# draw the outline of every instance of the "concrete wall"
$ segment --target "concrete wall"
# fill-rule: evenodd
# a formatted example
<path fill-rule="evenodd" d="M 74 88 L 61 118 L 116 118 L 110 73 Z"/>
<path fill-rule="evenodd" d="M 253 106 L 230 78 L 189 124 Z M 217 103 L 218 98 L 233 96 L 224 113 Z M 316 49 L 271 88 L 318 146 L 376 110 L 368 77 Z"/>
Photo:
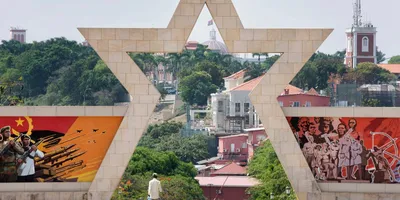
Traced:
<path fill-rule="evenodd" d="M 299 101 L 300 103 L 300 107 L 304 107 L 307 101 L 310 102 L 311 102 L 311 107 L 318 107 L 329 106 L 330 102 L 330 98 L 329 97 L 321 96 L 307 95 L 301 94 L 297 94 L 299 95 L 283 95 L 278 97 L 277 100 L 278 102 L 282 102 L 283 103 L 283 107 L 290 107 L 291 103 L 295 101 Z"/>

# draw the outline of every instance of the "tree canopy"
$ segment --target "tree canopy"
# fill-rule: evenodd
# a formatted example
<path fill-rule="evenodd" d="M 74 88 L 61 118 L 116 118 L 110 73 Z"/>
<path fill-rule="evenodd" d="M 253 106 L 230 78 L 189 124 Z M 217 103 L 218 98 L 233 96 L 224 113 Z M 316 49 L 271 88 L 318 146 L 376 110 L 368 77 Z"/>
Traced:
<path fill-rule="evenodd" d="M 9 105 L 13 103 L 29 105 L 112 105 L 117 102 L 128 101 L 128 96 L 126 91 L 112 73 L 96 54 L 91 47 L 84 46 L 74 41 L 70 41 L 64 38 L 55 38 L 46 41 L 23 44 L 13 40 L 9 41 L 3 41 L 0 45 L 0 88 L 7 89 L 7 92 L 0 93 L 0 105 Z"/>
<path fill-rule="evenodd" d="M 389 71 L 385 69 L 380 67 L 373 63 L 361 63 L 354 69 L 350 69 L 344 78 L 345 81 L 350 82 L 355 82 L 358 84 L 371 84 L 388 83 L 396 79 L 396 76 Z"/>
<path fill-rule="evenodd" d="M 183 127 L 182 123 L 172 121 L 156 125 L 150 125 L 147 130 L 143 135 L 138 145 L 139 146 L 150 148 L 162 152 L 166 151 L 170 151 L 177 155 L 180 161 L 181 160 L 185 162 L 197 163 L 196 162 L 207 158 L 212 157 L 212 153 L 208 148 L 208 143 L 210 140 L 214 140 L 214 137 L 208 136 L 201 134 L 197 134 L 187 137 L 182 135 L 180 131 Z"/>
<path fill-rule="evenodd" d="M 292 189 L 290 195 L 286 195 L 286 187 L 290 187 L 290 183 L 282 166 L 269 140 L 258 147 L 255 152 L 254 156 L 250 162 L 248 170 L 249 175 L 259 180 L 261 184 L 257 186 L 250 189 L 251 195 L 252 193 L 251 199 L 257 200 L 261 200 L 270 199 L 270 194 L 273 193 L 275 198 L 273 199 L 284 200 L 292 200 L 296 199 L 295 195 Z"/>
<path fill-rule="evenodd" d="M 211 94 L 216 92 L 218 88 L 217 86 L 213 84 L 212 76 L 206 72 L 202 71 L 197 71 L 182 79 L 180 83 L 179 91 L 181 91 L 181 96 L 184 101 L 189 103 L 191 105 L 195 104 L 200 105 L 206 105 L 207 103 L 208 98 Z"/>
<path fill-rule="evenodd" d="M 151 179 L 151 173 L 158 173 L 164 193 L 161 193 L 161 197 L 166 200 L 185 199 L 204 199 L 203 194 L 198 182 L 193 178 L 197 175 L 197 171 L 191 163 L 187 163 L 180 161 L 178 157 L 172 152 L 161 152 L 143 147 L 137 147 L 130 161 L 121 181 L 118 189 L 114 193 L 112 199 L 140 199 L 138 198 L 147 199 L 147 192 L 148 184 Z"/>
<path fill-rule="evenodd" d="M 295 77 L 291 82 L 291 84 L 297 87 L 302 88 L 314 88 L 318 90 L 325 90 L 328 86 L 328 82 L 329 78 L 333 75 L 337 75 L 342 76 L 346 72 L 346 68 L 343 62 L 343 55 L 340 51 L 335 54 L 331 55 L 319 52 L 315 53 L 310 59 Z"/>
<path fill-rule="evenodd" d="M 391 59 L 387 62 L 390 64 L 400 64 L 400 55 L 395 56 L 391 57 Z"/>

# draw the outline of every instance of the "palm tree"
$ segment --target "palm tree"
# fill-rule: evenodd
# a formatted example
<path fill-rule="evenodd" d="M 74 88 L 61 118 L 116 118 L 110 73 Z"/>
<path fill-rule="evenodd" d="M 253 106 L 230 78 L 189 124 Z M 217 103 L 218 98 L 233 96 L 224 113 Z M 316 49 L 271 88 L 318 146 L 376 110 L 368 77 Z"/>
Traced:
<path fill-rule="evenodd" d="M 155 56 L 155 61 L 157 66 L 157 70 L 158 70 L 158 66 L 162 65 L 163 69 L 163 75 L 164 85 L 165 87 L 166 73 L 166 66 L 168 65 L 168 61 L 166 57 L 165 58 L 166 54 L 163 54 L 163 56 L 159 55 Z"/>
<path fill-rule="evenodd" d="M 176 85 L 175 85 L 177 92 L 178 90 L 179 80 L 178 76 L 179 72 L 181 72 L 185 63 L 187 63 L 188 59 L 188 55 L 186 51 L 185 51 L 181 53 L 168 53 L 167 56 L 167 62 L 169 63 L 167 66 L 167 71 L 171 72 L 174 80 L 176 80 Z"/>
<path fill-rule="evenodd" d="M 252 55 L 254 59 L 254 57 L 258 57 L 259 66 L 260 64 L 261 66 L 261 56 L 266 56 L 264 57 L 268 58 L 268 53 L 253 53 Z"/>

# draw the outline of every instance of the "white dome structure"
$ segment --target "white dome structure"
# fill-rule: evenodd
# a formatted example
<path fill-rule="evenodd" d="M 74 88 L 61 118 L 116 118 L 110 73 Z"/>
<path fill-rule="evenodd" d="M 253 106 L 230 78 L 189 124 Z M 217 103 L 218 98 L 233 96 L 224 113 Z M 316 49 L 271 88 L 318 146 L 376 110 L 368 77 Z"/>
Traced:
<path fill-rule="evenodd" d="M 214 28 L 210 31 L 210 40 L 203 43 L 202 44 L 209 47 L 208 48 L 208 49 L 218 52 L 222 54 L 228 54 L 228 50 L 225 44 L 222 42 L 216 40 L 216 32 Z"/>

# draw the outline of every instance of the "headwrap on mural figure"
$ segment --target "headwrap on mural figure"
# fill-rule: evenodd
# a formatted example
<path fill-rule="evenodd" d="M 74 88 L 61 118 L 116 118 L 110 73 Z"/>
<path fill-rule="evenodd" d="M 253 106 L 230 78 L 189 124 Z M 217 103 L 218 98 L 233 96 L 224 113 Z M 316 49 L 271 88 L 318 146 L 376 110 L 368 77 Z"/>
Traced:
<path fill-rule="evenodd" d="M 400 119 L 378 118 L 338 118 L 316 117 L 286 117 L 311 170 L 315 177 L 318 181 L 357 182 L 385 183 L 394 182 L 400 182 L 400 159 L 397 139 L 400 135 L 397 125 L 400 124 Z"/>

